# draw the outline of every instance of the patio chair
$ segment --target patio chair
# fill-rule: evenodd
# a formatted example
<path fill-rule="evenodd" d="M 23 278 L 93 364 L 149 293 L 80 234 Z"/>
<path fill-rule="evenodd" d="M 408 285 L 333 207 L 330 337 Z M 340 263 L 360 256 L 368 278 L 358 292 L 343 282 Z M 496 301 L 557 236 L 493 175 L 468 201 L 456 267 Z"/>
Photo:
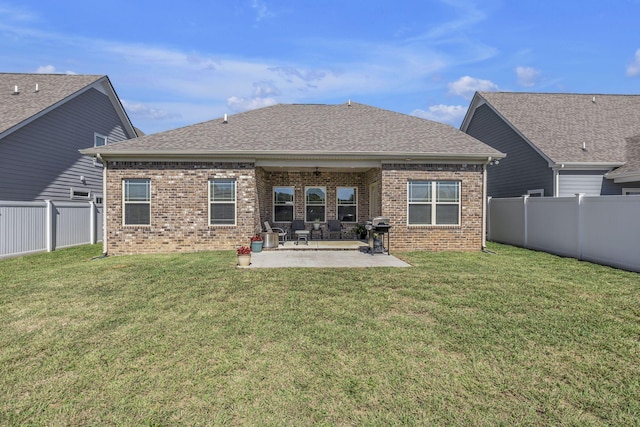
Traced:
<path fill-rule="evenodd" d="M 327 224 L 328 226 L 328 237 L 330 240 L 332 232 L 333 233 L 337 233 L 339 234 L 339 238 L 342 239 L 343 237 L 343 232 L 342 225 L 340 220 L 328 220 Z"/>
<path fill-rule="evenodd" d="M 271 227 L 268 221 L 264 221 L 265 231 L 268 232 L 276 232 L 278 233 L 278 237 L 279 243 L 280 243 L 284 244 L 286 239 L 287 233 L 287 231 L 281 228 L 277 227 Z"/>

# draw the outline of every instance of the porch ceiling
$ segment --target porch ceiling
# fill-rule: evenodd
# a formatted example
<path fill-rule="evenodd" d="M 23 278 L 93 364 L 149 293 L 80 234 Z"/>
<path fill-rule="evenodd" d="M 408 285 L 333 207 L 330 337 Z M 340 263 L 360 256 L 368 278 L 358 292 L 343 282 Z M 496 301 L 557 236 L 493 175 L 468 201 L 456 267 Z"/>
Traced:
<path fill-rule="evenodd" d="M 316 170 L 322 173 L 358 173 L 365 172 L 373 168 L 381 168 L 381 161 L 348 161 L 313 159 L 299 159 L 297 160 L 256 160 L 256 166 L 260 167 L 269 172 L 281 172 L 285 171 L 292 172 L 315 172 Z"/>

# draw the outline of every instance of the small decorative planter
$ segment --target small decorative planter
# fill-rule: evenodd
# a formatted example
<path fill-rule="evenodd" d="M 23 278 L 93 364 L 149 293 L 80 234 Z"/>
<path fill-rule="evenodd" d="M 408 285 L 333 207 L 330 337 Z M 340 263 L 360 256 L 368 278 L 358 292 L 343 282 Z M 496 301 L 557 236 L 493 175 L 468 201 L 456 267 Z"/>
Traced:
<path fill-rule="evenodd" d="M 258 253 L 262 251 L 263 244 L 263 240 L 261 235 L 256 235 L 251 238 L 251 251 L 254 252 Z"/>
<path fill-rule="evenodd" d="M 320 228 L 320 223 L 319 221 L 315 221 L 313 224 L 314 231 L 315 230 L 319 230 Z"/>
<path fill-rule="evenodd" d="M 251 250 L 248 246 L 243 246 L 237 249 L 237 260 L 238 266 L 243 267 L 247 267 L 250 265 L 251 261 Z"/>

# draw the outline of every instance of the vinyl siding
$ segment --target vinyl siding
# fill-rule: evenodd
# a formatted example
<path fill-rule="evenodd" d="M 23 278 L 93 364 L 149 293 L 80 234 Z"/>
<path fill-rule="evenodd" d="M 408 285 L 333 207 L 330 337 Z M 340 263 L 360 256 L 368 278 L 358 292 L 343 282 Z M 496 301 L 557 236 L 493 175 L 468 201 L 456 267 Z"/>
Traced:
<path fill-rule="evenodd" d="M 487 171 L 487 191 L 489 196 L 496 197 L 516 197 L 527 194 L 527 190 L 544 189 L 544 195 L 549 196 L 553 194 L 553 174 L 546 160 L 537 152 L 505 122 L 485 104 L 477 108 L 465 132 L 507 155 L 496 165 L 489 165 Z"/>
<path fill-rule="evenodd" d="M 77 150 L 93 146 L 94 132 L 108 137 L 110 144 L 127 138 L 123 125 L 107 96 L 94 89 L 89 90 L 0 140 L 0 200 L 70 200 L 70 188 L 102 194 L 102 166 L 94 166 L 93 160 L 80 154 Z M 84 184 L 80 179 L 81 175 L 85 177 Z"/>

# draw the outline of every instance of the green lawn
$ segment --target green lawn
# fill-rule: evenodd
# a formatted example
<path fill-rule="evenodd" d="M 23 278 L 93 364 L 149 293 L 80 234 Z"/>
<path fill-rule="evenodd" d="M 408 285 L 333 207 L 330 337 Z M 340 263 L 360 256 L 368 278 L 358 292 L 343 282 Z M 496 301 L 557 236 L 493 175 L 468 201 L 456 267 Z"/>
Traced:
<path fill-rule="evenodd" d="M 640 274 L 491 243 L 492 253 L 412 253 L 399 255 L 415 267 L 403 269 L 236 269 L 234 252 L 94 258 L 100 254 L 102 246 L 88 246 L 0 261 L 0 425 L 392 425 L 640 425 Z"/>

